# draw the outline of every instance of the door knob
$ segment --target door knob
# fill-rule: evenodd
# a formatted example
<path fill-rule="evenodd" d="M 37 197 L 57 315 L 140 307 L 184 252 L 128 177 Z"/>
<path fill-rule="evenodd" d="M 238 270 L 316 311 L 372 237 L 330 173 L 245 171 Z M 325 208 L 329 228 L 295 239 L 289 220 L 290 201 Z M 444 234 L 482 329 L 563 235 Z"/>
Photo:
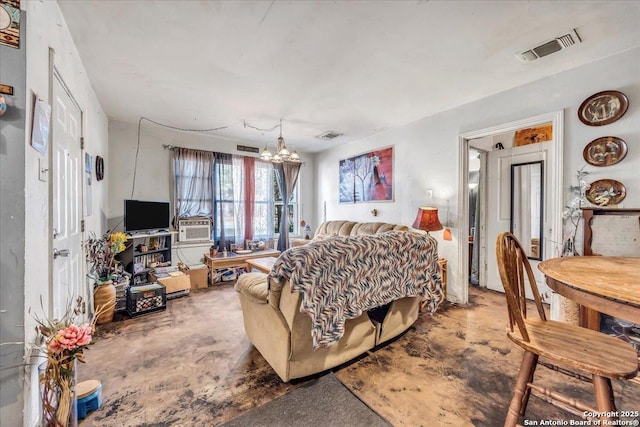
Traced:
<path fill-rule="evenodd" d="M 59 250 L 56 248 L 54 248 L 53 251 L 53 258 L 55 259 L 58 257 L 68 257 L 69 255 L 69 250 L 67 249 Z"/>

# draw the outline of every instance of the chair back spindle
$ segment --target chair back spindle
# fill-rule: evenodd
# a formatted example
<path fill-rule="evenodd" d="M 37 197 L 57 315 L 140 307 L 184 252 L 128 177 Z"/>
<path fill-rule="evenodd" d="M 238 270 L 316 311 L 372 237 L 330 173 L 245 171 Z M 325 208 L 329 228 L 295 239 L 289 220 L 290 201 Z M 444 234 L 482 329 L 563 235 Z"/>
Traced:
<path fill-rule="evenodd" d="M 531 290 L 540 320 L 546 320 L 546 316 L 534 275 L 525 253 L 516 237 L 511 232 L 504 232 L 499 235 L 496 242 L 498 267 L 508 306 L 509 320 L 509 326 L 512 333 L 516 325 L 524 341 L 529 341 L 529 337 L 524 320 L 527 316 L 526 287 L 528 283 Z"/>

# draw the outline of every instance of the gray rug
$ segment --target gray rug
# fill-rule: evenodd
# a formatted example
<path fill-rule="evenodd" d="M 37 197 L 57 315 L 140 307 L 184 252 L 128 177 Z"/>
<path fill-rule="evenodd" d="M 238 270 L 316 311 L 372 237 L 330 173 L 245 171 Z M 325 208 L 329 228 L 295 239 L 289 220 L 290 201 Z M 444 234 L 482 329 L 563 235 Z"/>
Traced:
<path fill-rule="evenodd" d="M 221 425 L 225 427 L 267 426 L 294 427 L 340 426 L 349 427 L 390 427 L 390 423 L 380 416 L 359 399 L 335 377 L 334 373 L 329 373 L 259 407 L 255 408 Z"/>

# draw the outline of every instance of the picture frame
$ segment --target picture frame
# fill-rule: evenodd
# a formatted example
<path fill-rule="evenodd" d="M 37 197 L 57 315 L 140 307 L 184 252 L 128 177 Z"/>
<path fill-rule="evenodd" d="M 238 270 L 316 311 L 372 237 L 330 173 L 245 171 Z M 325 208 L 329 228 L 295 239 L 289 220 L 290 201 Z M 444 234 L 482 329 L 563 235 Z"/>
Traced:
<path fill-rule="evenodd" d="M 628 98 L 621 92 L 613 90 L 609 90 L 596 93 L 584 100 L 578 109 L 578 117 L 583 124 L 590 126 L 603 126 L 614 122 L 620 119 L 626 112 L 628 108 Z"/>
<path fill-rule="evenodd" d="M 32 147 L 41 154 L 46 156 L 47 154 L 51 116 L 51 106 L 42 100 L 36 99 L 34 106 L 33 121 L 31 144 Z"/>
<path fill-rule="evenodd" d="M 628 149 L 626 142 L 619 138 L 611 136 L 604 136 L 596 139 L 587 144 L 583 151 L 583 158 L 590 165 L 599 167 L 615 165 L 624 159 L 627 153 Z"/>
<path fill-rule="evenodd" d="M 339 161 L 339 203 L 384 202 L 393 201 L 393 145 L 354 156 Z"/>

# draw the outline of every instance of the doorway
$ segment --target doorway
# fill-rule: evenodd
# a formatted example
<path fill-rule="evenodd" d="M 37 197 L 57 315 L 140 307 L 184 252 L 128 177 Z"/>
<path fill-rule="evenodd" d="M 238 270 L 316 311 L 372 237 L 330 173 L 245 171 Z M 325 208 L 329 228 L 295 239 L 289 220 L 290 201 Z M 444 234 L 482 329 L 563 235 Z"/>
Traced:
<path fill-rule="evenodd" d="M 474 228 L 478 246 L 478 285 L 492 289 L 502 290 L 495 259 L 495 242 L 498 232 L 510 230 L 510 210 L 499 212 L 507 206 L 503 201 L 510 192 L 510 164 L 533 160 L 540 155 L 544 157 L 546 182 L 554 184 L 546 186 L 543 203 L 546 207 L 542 224 L 543 246 L 542 251 L 543 259 L 559 256 L 559 244 L 562 240 L 562 209 L 563 111 L 533 117 L 467 133 L 460 135 L 459 167 L 460 173 L 459 201 L 461 220 L 458 238 L 460 242 L 469 241 L 471 227 L 470 198 L 471 194 L 470 183 L 470 149 L 474 148 L 479 152 L 482 165 L 479 170 L 486 170 L 484 178 L 481 172 L 478 186 L 479 224 Z M 500 147 L 494 137 L 550 123 L 552 127 L 552 138 L 545 148 L 538 144 L 530 144 L 535 147 L 508 153 Z M 458 277 L 469 277 L 472 259 L 468 245 L 459 245 Z M 468 286 L 462 286 L 462 303 L 468 303 Z M 545 283 L 541 274 L 536 280 L 540 285 Z M 483 145 L 478 141 L 489 141 L 490 145 Z M 498 221 L 503 221 L 506 215 L 507 223 L 497 224 Z M 490 154 L 505 151 L 501 154 Z"/>

